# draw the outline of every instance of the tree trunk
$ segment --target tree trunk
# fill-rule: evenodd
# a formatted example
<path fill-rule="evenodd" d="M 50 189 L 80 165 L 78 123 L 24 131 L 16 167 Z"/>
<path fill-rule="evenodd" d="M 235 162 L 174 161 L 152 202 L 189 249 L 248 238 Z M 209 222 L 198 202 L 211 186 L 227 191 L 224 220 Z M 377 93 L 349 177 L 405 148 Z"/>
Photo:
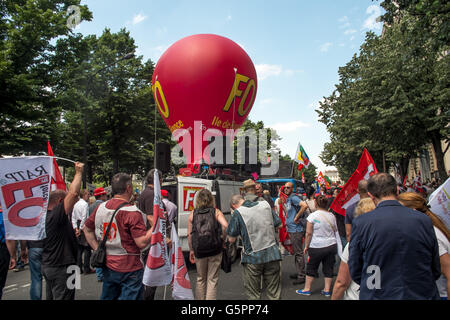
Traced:
<path fill-rule="evenodd" d="M 439 177 L 443 183 L 444 182 L 448 177 L 445 167 L 444 160 L 444 154 L 443 152 L 441 143 L 442 137 L 438 130 L 434 130 L 430 132 L 431 142 L 432 140 L 432 142 L 436 157 L 436 161 L 438 170 Z"/>

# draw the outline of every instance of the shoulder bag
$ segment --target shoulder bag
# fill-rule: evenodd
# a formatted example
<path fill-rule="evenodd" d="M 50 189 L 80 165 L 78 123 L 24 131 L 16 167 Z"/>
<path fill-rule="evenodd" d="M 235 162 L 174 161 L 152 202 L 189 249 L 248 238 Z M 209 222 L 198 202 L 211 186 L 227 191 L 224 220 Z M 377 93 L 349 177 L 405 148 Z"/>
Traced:
<path fill-rule="evenodd" d="M 106 241 L 108 236 L 110 232 L 111 226 L 114 218 L 119 209 L 128 204 L 130 203 L 126 202 L 123 202 L 125 203 L 120 204 L 114 212 L 112 216 L 108 226 L 102 240 L 99 244 L 97 250 L 93 251 L 90 259 L 90 263 L 93 268 L 102 268 L 106 267 Z"/>

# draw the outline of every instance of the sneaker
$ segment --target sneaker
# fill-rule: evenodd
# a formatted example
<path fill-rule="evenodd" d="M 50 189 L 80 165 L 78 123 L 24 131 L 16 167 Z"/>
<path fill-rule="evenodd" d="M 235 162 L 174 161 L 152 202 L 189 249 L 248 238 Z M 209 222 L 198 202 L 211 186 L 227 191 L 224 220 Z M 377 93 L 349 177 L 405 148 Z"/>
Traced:
<path fill-rule="evenodd" d="M 288 276 L 291 278 L 289 279 L 293 279 L 296 280 L 298 278 L 298 274 L 292 274 Z"/>
<path fill-rule="evenodd" d="M 296 293 L 300 295 L 310 296 L 311 295 L 311 291 L 297 290 L 296 289 Z"/>
<path fill-rule="evenodd" d="M 329 291 L 327 292 L 322 290 L 321 293 L 323 295 L 326 297 L 331 297 L 331 292 Z"/>

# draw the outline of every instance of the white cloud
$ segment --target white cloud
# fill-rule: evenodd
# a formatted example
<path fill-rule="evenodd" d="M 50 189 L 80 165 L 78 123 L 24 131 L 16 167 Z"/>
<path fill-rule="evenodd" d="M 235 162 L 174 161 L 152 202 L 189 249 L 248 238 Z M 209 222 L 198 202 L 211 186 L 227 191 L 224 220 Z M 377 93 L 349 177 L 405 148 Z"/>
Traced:
<path fill-rule="evenodd" d="M 348 17 L 346 16 L 344 16 L 340 18 L 339 17 L 338 22 L 344 23 L 342 22 L 347 22 L 348 21 Z"/>
<path fill-rule="evenodd" d="M 353 41 L 355 38 L 355 36 L 352 36 L 350 39 L 350 41 Z"/>
<path fill-rule="evenodd" d="M 357 32 L 357 30 L 353 29 L 349 29 L 344 32 L 345 35 L 352 34 Z"/>
<path fill-rule="evenodd" d="M 232 16 L 230 15 L 228 15 L 226 19 L 227 21 L 231 21 L 232 20 Z"/>
<path fill-rule="evenodd" d="M 132 24 L 135 25 L 143 21 L 148 17 L 143 15 L 144 14 L 138 13 L 140 14 L 135 14 L 132 21 Z"/>
<path fill-rule="evenodd" d="M 327 42 L 323 44 L 320 47 L 320 51 L 323 52 L 327 52 L 329 49 L 333 44 L 331 42 Z"/>
<path fill-rule="evenodd" d="M 344 43 L 340 43 L 339 45 L 340 47 L 344 47 L 346 45 Z"/>
<path fill-rule="evenodd" d="M 362 29 L 374 29 L 381 30 L 382 27 L 382 23 L 376 21 L 378 17 L 382 14 L 380 7 L 376 5 L 371 5 L 366 9 L 366 13 L 371 15 L 364 21 Z"/>
<path fill-rule="evenodd" d="M 276 76 L 281 76 L 279 75 L 288 76 L 292 76 L 296 73 L 302 73 L 305 71 L 300 69 L 298 70 L 289 69 L 285 69 L 280 65 L 260 64 L 255 65 L 255 66 L 258 78 L 258 80 L 263 80 L 269 78 L 267 77 Z"/>
<path fill-rule="evenodd" d="M 278 65 L 260 64 L 255 65 L 255 66 L 257 74 L 259 80 L 263 80 L 271 76 L 278 76 L 282 73 L 283 69 L 282 66 Z"/>
<path fill-rule="evenodd" d="M 311 127 L 311 124 L 302 122 L 303 121 L 291 121 L 293 122 L 281 123 L 277 123 L 273 125 L 269 125 L 270 128 L 272 128 L 278 132 L 278 133 L 283 132 L 294 132 L 301 128 L 307 128 Z"/>

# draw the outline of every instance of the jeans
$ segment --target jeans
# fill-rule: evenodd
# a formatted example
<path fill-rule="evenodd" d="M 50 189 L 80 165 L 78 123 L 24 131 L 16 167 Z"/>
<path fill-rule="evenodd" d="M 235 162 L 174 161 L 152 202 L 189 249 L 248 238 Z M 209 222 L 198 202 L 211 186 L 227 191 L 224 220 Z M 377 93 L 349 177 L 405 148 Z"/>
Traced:
<path fill-rule="evenodd" d="M 99 281 L 103 281 L 103 268 L 96 268 L 97 280 Z"/>
<path fill-rule="evenodd" d="M 80 245 L 78 246 L 77 257 L 77 264 L 82 272 L 87 273 L 91 272 L 90 262 L 91 252 L 91 248 L 88 246 Z M 83 258 L 84 255 L 84 260 Z"/>
<path fill-rule="evenodd" d="M 42 300 L 42 270 L 41 266 L 42 258 L 42 254 L 43 248 L 28 248 L 29 260 L 29 265 L 31 278 L 30 297 L 31 300 Z"/>
<path fill-rule="evenodd" d="M 100 300 L 142 300 L 143 292 L 143 279 L 144 269 L 136 270 L 138 271 L 124 273 L 122 272 L 117 272 L 105 267 L 103 270 L 103 286 Z"/>

